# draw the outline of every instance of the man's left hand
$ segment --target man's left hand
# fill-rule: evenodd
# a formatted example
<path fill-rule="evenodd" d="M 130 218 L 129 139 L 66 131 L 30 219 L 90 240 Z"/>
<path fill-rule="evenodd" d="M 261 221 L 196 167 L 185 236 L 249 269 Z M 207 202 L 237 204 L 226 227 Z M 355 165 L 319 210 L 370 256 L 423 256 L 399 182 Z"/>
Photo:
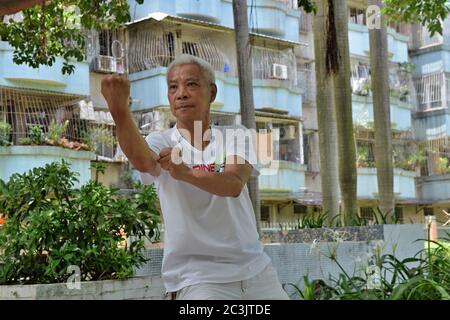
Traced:
<path fill-rule="evenodd" d="M 173 178 L 177 180 L 182 180 L 188 174 L 191 169 L 185 165 L 182 161 L 181 156 L 181 150 L 177 148 L 163 148 L 160 153 L 158 161 L 162 169 L 168 171 Z"/>

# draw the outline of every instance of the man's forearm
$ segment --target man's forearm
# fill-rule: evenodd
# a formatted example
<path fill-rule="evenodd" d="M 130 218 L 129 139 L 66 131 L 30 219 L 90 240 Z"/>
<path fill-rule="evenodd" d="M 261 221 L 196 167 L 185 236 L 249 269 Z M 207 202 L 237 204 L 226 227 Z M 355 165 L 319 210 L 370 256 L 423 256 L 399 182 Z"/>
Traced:
<path fill-rule="evenodd" d="M 221 172 L 221 173 L 190 169 L 183 177 L 181 180 L 191 184 L 205 191 L 219 196 L 228 197 L 238 197 L 245 185 L 238 175 L 232 173 L 226 172 Z"/>
<path fill-rule="evenodd" d="M 144 172 L 152 172 L 158 164 L 155 158 L 143 137 L 141 135 L 133 120 L 130 112 L 127 110 L 118 115 L 113 115 L 116 126 L 116 132 L 119 144 L 122 150 L 129 160 L 137 170 Z"/>

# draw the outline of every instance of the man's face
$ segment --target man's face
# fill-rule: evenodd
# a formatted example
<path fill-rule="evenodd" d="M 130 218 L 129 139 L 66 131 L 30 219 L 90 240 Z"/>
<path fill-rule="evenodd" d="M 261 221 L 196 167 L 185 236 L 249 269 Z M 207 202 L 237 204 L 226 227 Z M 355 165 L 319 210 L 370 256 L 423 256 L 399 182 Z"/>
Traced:
<path fill-rule="evenodd" d="M 209 83 L 203 78 L 199 67 L 195 64 L 187 64 L 183 65 L 177 65 L 171 69 L 168 75 L 168 98 L 170 105 L 172 114 L 176 117 L 177 120 L 184 123 L 191 122 L 198 120 L 205 121 L 209 115 L 210 103 L 214 101 L 216 94 L 216 86 Z"/>

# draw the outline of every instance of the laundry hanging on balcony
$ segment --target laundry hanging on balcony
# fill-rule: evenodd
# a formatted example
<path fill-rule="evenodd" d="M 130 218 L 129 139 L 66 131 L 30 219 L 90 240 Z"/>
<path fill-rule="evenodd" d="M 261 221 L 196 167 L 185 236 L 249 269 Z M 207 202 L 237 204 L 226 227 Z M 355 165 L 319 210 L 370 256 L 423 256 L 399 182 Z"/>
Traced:
<path fill-rule="evenodd" d="M 114 125 L 114 122 L 111 113 L 106 111 L 95 111 L 94 108 L 92 101 L 87 102 L 83 100 L 79 102 L 80 112 L 80 119 L 82 119 L 92 121 L 98 124 Z"/>

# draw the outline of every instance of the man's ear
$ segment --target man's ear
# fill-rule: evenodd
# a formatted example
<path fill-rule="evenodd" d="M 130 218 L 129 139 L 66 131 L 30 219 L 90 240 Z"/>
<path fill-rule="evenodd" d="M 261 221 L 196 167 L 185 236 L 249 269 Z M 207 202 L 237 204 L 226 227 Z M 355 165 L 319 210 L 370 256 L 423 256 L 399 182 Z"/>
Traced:
<path fill-rule="evenodd" d="M 217 88 L 216 84 L 212 84 L 211 87 L 211 94 L 210 103 L 211 103 L 215 100 L 217 93 Z"/>

